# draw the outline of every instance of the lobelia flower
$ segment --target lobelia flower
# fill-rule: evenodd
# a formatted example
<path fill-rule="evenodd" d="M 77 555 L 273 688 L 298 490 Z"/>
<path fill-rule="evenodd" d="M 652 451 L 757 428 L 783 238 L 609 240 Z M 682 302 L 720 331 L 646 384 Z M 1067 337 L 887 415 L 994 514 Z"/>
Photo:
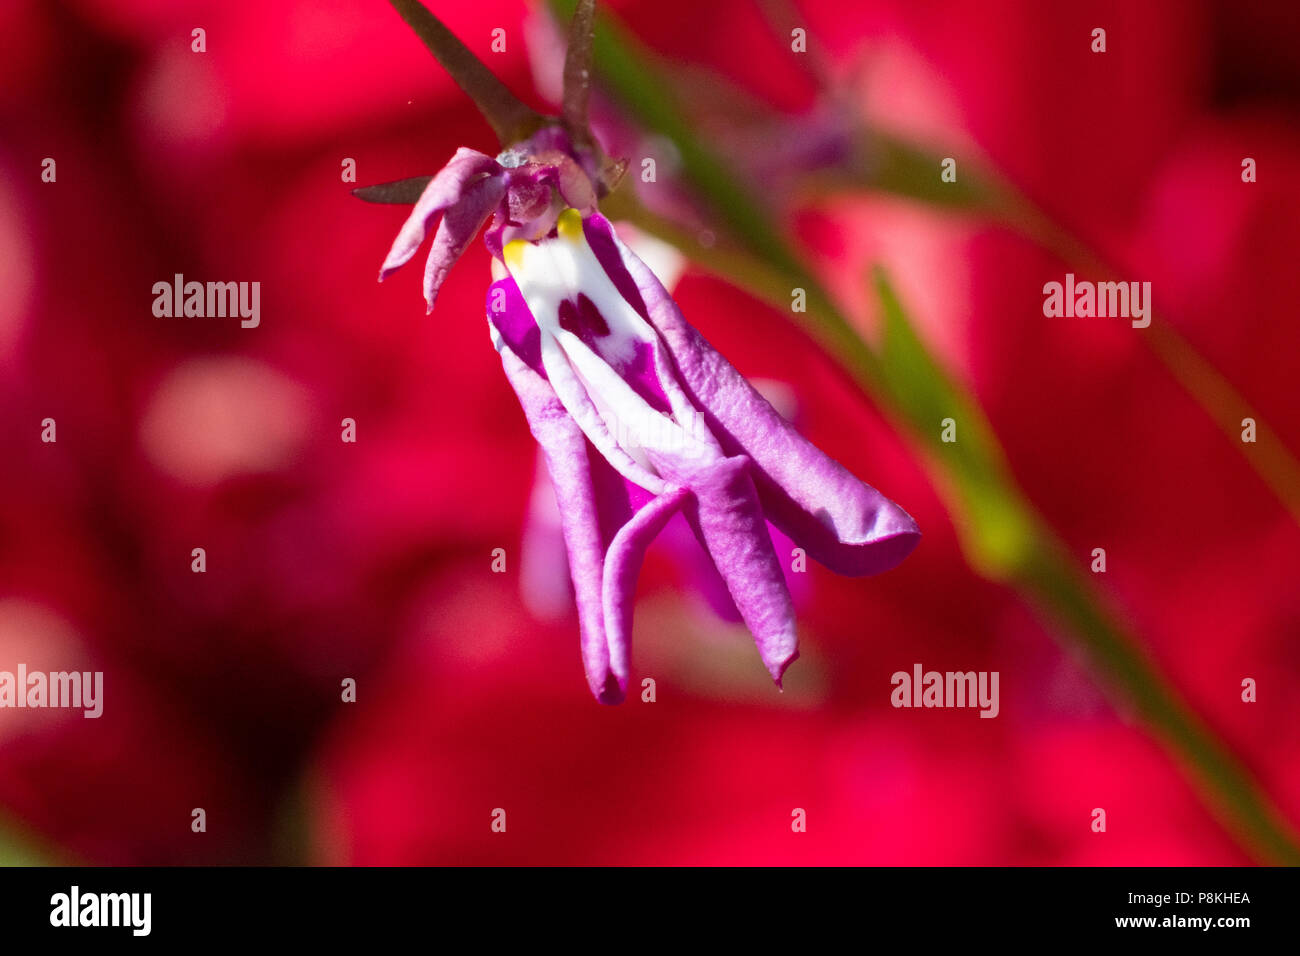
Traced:
<path fill-rule="evenodd" d="M 681 512 L 717 570 L 776 685 L 798 653 L 794 609 L 767 520 L 823 565 L 846 576 L 872 574 L 896 567 L 920 539 L 916 524 L 906 512 L 809 443 L 684 319 L 668 292 L 597 210 L 597 197 L 608 188 L 611 167 L 594 142 L 547 124 L 495 158 L 463 147 L 425 187 L 381 268 L 381 280 L 410 260 L 438 220 L 424 274 L 424 294 L 431 312 L 445 275 L 485 222 L 495 278 L 486 295 L 490 335 L 547 464 L 558 502 L 580 624 L 582 657 L 590 689 L 600 703 L 619 703 L 626 694 L 635 586 L 645 550 L 671 517 Z"/>

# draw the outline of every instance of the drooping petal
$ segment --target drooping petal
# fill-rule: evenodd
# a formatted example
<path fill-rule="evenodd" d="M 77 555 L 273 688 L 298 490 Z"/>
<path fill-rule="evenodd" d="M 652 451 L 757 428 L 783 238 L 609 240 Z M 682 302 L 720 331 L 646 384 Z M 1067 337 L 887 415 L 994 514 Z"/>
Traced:
<path fill-rule="evenodd" d="M 460 147 L 452 158 L 429 182 L 395 240 L 381 268 L 380 275 L 381 281 L 410 260 L 426 237 L 435 217 L 458 204 L 469 187 L 485 176 L 495 176 L 502 169 L 493 158 L 474 150 Z"/>
<path fill-rule="evenodd" d="M 468 186 L 463 192 L 459 202 L 447 208 L 439 225 L 427 259 L 423 283 L 428 312 L 432 312 L 440 286 L 449 272 L 486 220 L 501 203 L 505 189 L 503 177 L 487 176 Z"/>
<path fill-rule="evenodd" d="M 540 361 L 534 366 L 512 351 L 511 340 L 529 343 L 521 328 L 527 312 L 519 293 L 495 295 L 497 288 L 514 285 L 509 279 L 496 283 L 488 296 L 488 314 L 505 372 L 520 401 L 533 434 L 542 450 L 560 508 L 560 519 L 579 618 L 584 669 L 593 695 L 602 703 L 615 704 L 623 700 L 629 676 L 630 636 L 636 579 L 646 547 L 680 505 L 687 492 L 655 480 L 663 491 L 657 495 L 625 479 L 593 446 L 549 382 Z"/>
<path fill-rule="evenodd" d="M 650 320 L 667 345 L 683 385 L 727 455 L 747 455 L 752 461 L 752 477 L 768 518 L 822 564 L 843 575 L 880 573 L 895 566 L 916 546 L 920 533 L 914 521 L 903 509 L 854 475 L 804 438 L 682 317 L 675 303 L 648 268 L 617 237 L 604 217 L 592 216 L 587 229 L 605 233 L 617 249 L 623 266 L 638 292 Z"/>
<path fill-rule="evenodd" d="M 563 502 L 561 517 L 580 625 L 580 640 L 584 669 L 592 693 L 601 703 L 618 703 L 624 694 L 611 667 L 611 651 L 605 631 L 602 590 L 605 547 L 587 439 L 543 377 L 534 372 L 503 343 L 501 353 L 504 370 L 521 403 L 535 439 L 543 450 L 557 499 Z"/>
<path fill-rule="evenodd" d="M 603 600 L 604 618 L 610 655 L 610 667 L 624 693 L 627 687 L 634 601 L 637 580 L 646 549 L 667 523 L 689 497 L 688 489 L 671 486 L 638 511 L 619 530 L 611 543 L 606 559 L 603 580 Z"/>
<path fill-rule="evenodd" d="M 786 668 L 798 657 L 794 608 L 779 561 L 776 556 L 750 472 L 751 464 L 743 455 L 716 460 L 687 474 L 676 475 L 672 464 L 655 459 L 661 471 L 672 480 L 688 484 L 693 494 L 684 504 L 683 511 L 719 571 L 742 619 L 754 638 L 763 663 L 779 687 Z"/>

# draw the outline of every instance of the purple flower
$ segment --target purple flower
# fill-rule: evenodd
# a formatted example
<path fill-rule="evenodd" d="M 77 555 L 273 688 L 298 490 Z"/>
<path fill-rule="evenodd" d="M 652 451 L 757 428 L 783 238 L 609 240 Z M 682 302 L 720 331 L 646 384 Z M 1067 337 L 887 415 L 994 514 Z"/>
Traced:
<path fill-rule="evenodd" d="M 805 440 L 683 317 L 665 288 L 596 210 L 599 158 L 591 151 L 576 150 L 560 126 L 550 126 L 495 159 L 464 148 L 428 184 L 383 264 L 381 279 L 410 259 L 440 216 L 425 271 L 425 296 L 431 310 L 442 280 L 478 230 L 492 216 L 485 241 L 496 259 L 486 307 L 492 339 L 545 458 L 558 501 L 580 621 L 582 654 L 589 686 L 599 702 L 619 703 L 626 694 L 635 585 L 645 550 L 671 517 L 681 512 L 718 572 L 776 684 L 798 653 L 794 610 L 768 520 L 814 559 L 842 575 L 868 575 L 895 567 L 916 545 L 920 531 L 907 513 Z"/>

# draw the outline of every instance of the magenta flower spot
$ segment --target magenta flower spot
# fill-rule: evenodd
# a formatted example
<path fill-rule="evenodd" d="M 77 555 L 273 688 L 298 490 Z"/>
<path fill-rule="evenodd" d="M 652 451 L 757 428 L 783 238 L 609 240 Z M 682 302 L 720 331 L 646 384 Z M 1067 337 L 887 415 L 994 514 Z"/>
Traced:
<path fill-rule="evenodd" d="M 596 338 L 610 335 L 610 329 L 598 310 L 586 295 L 579 293 L 576 304 L 571 300 L 566 300 L 560 304 L 560 321 L 561 327 L 577 335 L 590 345 Z"/>

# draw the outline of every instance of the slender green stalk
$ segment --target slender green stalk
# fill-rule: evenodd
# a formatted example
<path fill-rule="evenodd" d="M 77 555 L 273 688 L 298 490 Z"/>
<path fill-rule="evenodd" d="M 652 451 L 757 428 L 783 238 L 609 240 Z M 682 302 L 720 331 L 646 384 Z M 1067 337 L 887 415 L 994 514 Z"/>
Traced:
<path fill-rule="evenodd" d="M 1103 281 L 1117 276 L 1118 270 L 1095 250 L 1068 231 L 1008 182 L 973 162 L 965 162 L 960 182 L 943 183 L 933 174 L 939 167 L 941 157 L 889 135 L 866 132 L 859 154 L 870 158 L 857 168 L 810 177 L 804 188 L 814 194 L 870 189 L 907 197 L 945 209 L 982 216 L 1016 231 L 1054 253 L 1073 268 Z M 1296 521 L 1300 521 L 1300 462 L 1241 392 L 1196 349 L 1160 311 L 1152 311 L 1151 325 L 1138 336 L 1186 392 L 1220 428 L 1233 448 L 1245 460 Z M 1242 419 L 1254 418 L 1260 441 L 1241 442 Z"/>

